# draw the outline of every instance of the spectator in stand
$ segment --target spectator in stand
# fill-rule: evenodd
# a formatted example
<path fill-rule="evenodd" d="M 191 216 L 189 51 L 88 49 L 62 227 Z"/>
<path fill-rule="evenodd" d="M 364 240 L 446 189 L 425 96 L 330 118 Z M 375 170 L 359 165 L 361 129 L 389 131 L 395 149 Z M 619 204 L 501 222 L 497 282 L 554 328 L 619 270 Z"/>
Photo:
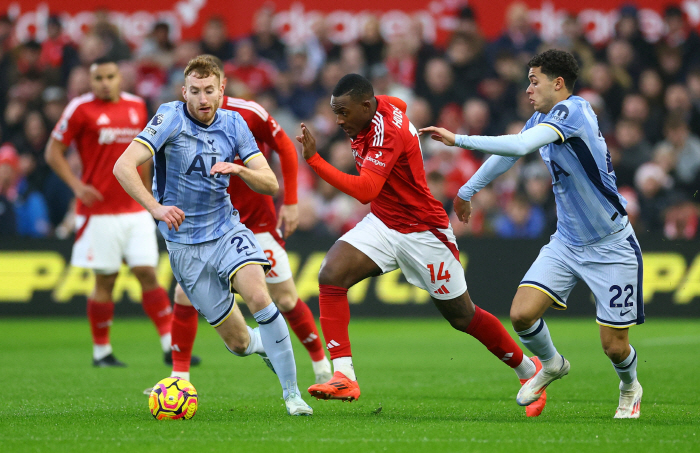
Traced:
<path fill-rule="evenodd" d="M 425 75 L 427 89 L 425 93 L 416 93 L 425 99 L 430 105 L 433 116 L 432 122 L 439 117 L 440 113 L 445 106 L 451 103 L 455 103 L 457 99 L 457 95 L 453 83 L 454 79 L 452 69 L 447 60 L 443 58 L 434 58 L 428 62 L 426 66 Z"/>
<path fill-rule="evenodd" d="M 357 43 L 342 45 L 340 56 L 340 63 L 343 73 L 343 74 L 354 73 L 365 75 L 367 70 L 366 60 L 362 48 Z"/>
<path fill-rule="evenodd" d="M 17 184 L 19 177 L 19 159 L 15 150 L 10 144 L 5 144 L 0 147 L 0 237 L 5 237 L 14 236 L 17 231 L 17 221 L 15 213 L 14 202 L 17 198 Z"/>
<path fill-rule="evenodd" d="M 700 111 L 692 104 L 689 91 L 684 84 L 675 84 L 668 87 L 665 92 L 664 103 L 667 115 L 676 115 L 680 117 L 684 123 L 688 125 L 692 133 L 696 135 L 700 135 Z"/>
<path fill-rule="evenodd" d="M 256 52 L 254 44 L 251 40 L 243 39 L 236 44 L 235 54 L 234 59 L 225 65 L 225 71 L 231 79 L 236 79 L 245 84 L 252 93 L 256 94 L 270 89 L 273 87 L 276 70 L 274 64 L 258 56 Z"/>
<path fill-rule="evenodd" d="M 506 29 L 503 33 L 491 46 L 490 55 L 497 55 L 502 51 L 507 51 L 514 55 L 524 66 L 533 57 L 542 43 L 540 38 L 530 24 L 528 18 L 528 8 L 526 4 L 519 2 L 515 2 L 510 5 L 506 12 Z"/>
<path fill-rule="evenodd" d="M 639 167 L 635 175 L 635 185 L 638 195 L 638 201 L 640 209 L 639 224 L 641 233 L 661 233 L 663 230 L 663 222 L 662 218 L 664 210 L 668 204 L 668 199 L 673 182 L 672 178 L 668 175 L 660 165 L 652 162 L 649 162 Z"/>
<path fill-rule="evenodd" d="M 553 233 L 556 229 L 557 219 L 556 206 L 552 189 L 552 178 L 542 160 L 534 160 L 527 164 L 522 169 L 522 186 L 517 192 L 524 193 L 532 206 L 537 207 L 544 213 L 545 224 L 542 233 L 547 234 Z"/>
<path fill-rule="evenodd" d="M 384 54 L 386 45 L 381 33 L 380 20 L 374 15 L 368 15 L 363 25 L 358 43 L 362 49 L 365 57 L 366 64 L 369 66 L 382 62 L 385 56 Z"/>
<path fill-rule="evenodd" d="M 52 129 L 54 125 L 58 122 L 67 102 L 65 91 L 62 87 L 53 86 L 47 88 L 43 91 L 41 99 L 43 103 L 42 113 L 47 123 L 48 128 Z"/>
<path fill-rule="evenodd" d="M 79 60 L 76 48 L 68 36 L 64 34 L 62 24 L 58 16 L 50 16 L 47 21 L 47 36 L 41 45 L 40 63 L 48 72 L 47 76 L 50 82 L 61 85 L 65 85 L 72 68 L 79 64 Z"/>
<path fill-rule="evenodd" d="M 565 17 L 562 23 L 562 32 L 553 43 L 553 47 L 568 51 L 574 56 L 578 63 L 582 74 L 587 74 L 595 62 L 595 51 L 585 36 L 585 30 L 578 20 L 577 16 L 571 13 L 566 13 Z M 584 77 L 581 81 L 585 81 Z"/>
<path fill-rule="evenodd" d="M 697 68 L 690 71 L 687 76 L 686 80 L 686 84 L 688 91 L 689 95 L 689 99 L 693 107 L 696 111 L 700 111 L 700 68 Z"/>
<path fill-rule="evenodd" d="M 482 40 L 477 37 L 470 36 L 460 33 L 454 33 L 451 38 L 446 51 L 445 56 L 450 63 L 455 81 L 455 91 L 457 95 L 457 101 L 462 104 L 466 99 L 476 96 L 478 92 L 479 83 L 485 78 L 489 71 L 489 63 L 486 57 Z"/>
<path fill-rule="evenodd" d="M 273 21 L 274 9 L 268 2 L 255 13 L 253 25 L 253 32 L 250 37 L 258 56 L 274 63 L 278 69 L 282 70 L 286 68 L 286 51 L 285 46 L 276 33 L 273 27 Z"/>
<path fill-rule="evenodd" d="M 688 126 L 681 115 L 677 114 L 670 114 L 667 118 L 664 127 L 665 135 L 665 139 L 660 146 L 670 145 L 672 153 L 669 157 L 669 161 L 672 165 L 672 174 L 676 182 L 677 188 L 681 191 L 691 196 L 695 192 L 700 189 L 700 138 L 690 132 Z"/>
<path fill-rule="evenodd" d="M 414 73 L 415 77 L 413 86 L 411 88 L 416 92 L 425 92 L 427 88 L 424 76 L 427 62 L 431 59 L 442 54 L 435 46 L 426 41 L 425 33 L 423 23 L 416 15 L 411 20 L 409 36 L 413 38 L 414 45 L 415 67 Z M 464 8 L 470 10 L 469 8 Z"/>
<path fill-rule="evenodd" d="M 95 12 L 95 22 L 91 31 L 104 42 L 106 54 L 100 56 L 104 56 L 116 62 L 131 59 L 131 48 L 121 36 L 120 32 L 116 25 L 109 20 L 109 12 L 103 9 Z"/>
<path fill-rule="evenodd" d="M 533 206 L 524 194 L 517 192 L 507 204 L 504 213 L 498 216 L 494 224 L 497 236 L 510 239 L 521 238 L 533 239 L 540 236 L 545 226 L 545 214 L 539 206 Z"/>
<path fill-rule="evenodd" d="M 682 239 L 689 240 L 694 239 L 698 231 L 699 219 L 698 205 L 694 203 L 686 196 L 679 196 L 671 201 L 668 208 L 664 211 L 664 234 L 666 238 L 674 240 Z"/>
<path fill-rule="evenodd" d="M 621 39 L 617 39 L 609 43 L 606 48 L 606 58 L 615 82 L 625 90 L 628 91 L 636 87 L 638 78 L 642 68 L 635 65 L 635 56 L 633 46 L 627 41 Z"/>
<path fill-rule="evenodd" d="M 684 75 L 691 69 L 700 65 L 700 36 L 688 23 L 683 12 L 679 6 L 675 5 L 667 6 L 664 12 L 664 22 L 666 26 L 666 33 L 659 45 L 665 44 L 669 49 L 678 49 L 681 59 L 681 71 Z"/>
<path fill-rule="evenodd" d="M 426 174 L 426 180 L 428 188 L 433 197 L 440 202 L 447 213 L 452 213 L 453 197 L 447 193 L 447 184 L 444 175 L 438 171 L 432 171 Z"/>
<path fill-rule="evenodd" d="M 234 54 L 234 49 L 233 44 L 228 38 L 226 25 L 224 17 L 219 16 L 215 16 L 208 19 L 203 28 L 202 37 L 200 44 L 201 50 L 204 54 L 214 55 L 223 61 L 227 61 L 233 58 Z"/>
<path fill-rule="evenodd" d="M 105 56 L 108 50 L 108 47 L 106 43 L 100 36 L 95 33 L 87 33 L 80 41 L 78 49 L 79 61 L 84 68 L 88 67 L 96 60 Z"/>
<path fill-rule="evenodd" d="M 386 64 L 379 63 L 369 67 L 370 69 L 383 65 L 386 67 L 392 79 L 401 85 L 407 88 L 411 88 L 415 86 L 415 72 L 416 68 L 415 47 L 412 43 L 409 36 L 400 35 L 392 37 L 386 48 Z M 374 75 L 369 74 L 370 78 Z"/>
<path fill-rule="evenodd" d="M 615 35 L 616 39 L 624 40 L 630 43 L 634 50 L 635 60 L 636 66 L 643 68 L 657 67 L 656 53 L 653 46 L 644 37 L 641 33 L 637 7 L 630 5 L 621 7 L 618 21 L 615 25 Z"/>
<path fill-rule="evenodd" d="M 157 22 L 148 37 L 142 43 L 136 54 L 136 58 L 140 61 L 146 61 L 151 62 L 166 71 L 172 67 L 175 61 L 175 46 L 170 37 L 170 26 L 165 22 Z"/>
<path fill-rule="evenodd" d="M 603 62 L 599 62 L 592 66 L 590 72 L 590 88 L 600 95 L 603 99 L 605 103 L 605 108 L 607 112 L 613 118 L 619 118 L 621 111 L 622 102 L 625 93 L 623 87 L 614 79 L 609 65 Z"/>
<path fill-rule="evenodd" d="M 638 93 L 630 93 L 623 98 L 622 111 L 622 118 L 634 121 L 642 125 L 642 130 L 646 139 L 650 144 L 655 143 L 663 139 L 663 113 L 661 109 L 657 109 L 652 112 L 649 107 L 648 101 L 645 97 Z"/>
<path fill-rule="evenodd" d="M 629 119 L 622 119 L 618 120 L 615 131 L 615 137 L 621 153 L 620 160 L 614 166 L 618 185 L 633 185 L 635 172 L 641 165 L 652 160 L 653 156 L 653 149 L 651 145 L 645 138 L 642 126 L 639 122 Z"/>
<path fill-rule="evenodd" d="M 491 114 L 488 103 L 482 99 L 475 97 L 467 100 L 464 104 L 462 108 L 463 124 L 462 128 L 467 135 L 496 135 L 503 130 L 505 126 L 500 126 L 491 120 Z M 476 154 L 482 155 L 480 152 Z"/>

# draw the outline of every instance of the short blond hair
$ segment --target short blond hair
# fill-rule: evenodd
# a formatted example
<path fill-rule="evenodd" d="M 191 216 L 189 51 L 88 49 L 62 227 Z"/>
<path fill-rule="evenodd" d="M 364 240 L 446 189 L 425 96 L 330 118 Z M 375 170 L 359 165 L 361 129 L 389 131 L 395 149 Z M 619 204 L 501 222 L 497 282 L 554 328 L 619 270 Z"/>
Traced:
<path fill-rule="evenodd" d="M 189 75 L 193 75 L 198 78 L 206 78 L 215 75 L 221 82 L 222 76 L 221 71 L 218 65 L 207 55 L 199 55 L 188 62 L 188 63 L 184 71 L 185 80 Z"/>

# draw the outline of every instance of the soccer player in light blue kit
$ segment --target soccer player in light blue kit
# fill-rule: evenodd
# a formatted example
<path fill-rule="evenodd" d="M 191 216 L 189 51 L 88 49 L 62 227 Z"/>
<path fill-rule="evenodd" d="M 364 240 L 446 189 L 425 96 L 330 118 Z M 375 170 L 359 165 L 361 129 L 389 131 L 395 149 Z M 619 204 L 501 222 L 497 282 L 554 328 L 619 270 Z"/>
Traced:
<path fill-rule="evenodd" d="M 542 317 L 549 306 L 566 310 L 567 298 L 578 281 L 583 280 L 594 293 L 602 346 L 620 379 L 620 400 L 614 418 L 639 418 L 642 388 L 637 379 L 637 353 L 629 343 L 628 327 L 644 323 L 642 288 L 643 273 L 641 252 L 625 209 L 627 202 L 617 191 L 616 180 L 605 141 L 600 132 L 596 116 L 588 102 L 572 93 L 578 73 L 577 63 L 570 53 L 549 49 L 530 60 L 528 96 L 536 111 L 519 134 L 493 137 L 457 135 L 442 128 L 432 127 L 421 129 L 421 133 L 431 133 L 431 137 L 446 144 L 493 154 L 460 190 L 454 204 L 459 221 L 468 222 L 471 210 L 470 198 L 494 179 L 511 168 L 520 157 L 538 150 L 551 173 L 558 218 L 557 229 L 521 282 L 511 308 L 511 321 L 523 344 L 542 360 L 543 368 L 522 386 L 517 396 L 518 405 L 528 405 L 537 400 L 542 392 L 551 382 L 568 374 L 571 365 L 554 347 L 547 326 Z"/>
<path fill-rule="evenodd" d="M 184 103 L 177 101 L 161 105 L 153 119 L 127 148 L 114 167 L 114 174 L 127 192 L 152 214 L 166 242 L 174 275 L 195 307 L 217 331 L 230 351 L 240 350 L 241 337 L 250 345 L 244 354 L 265 352 L 281 383 L 288 413 L 292 415 L 311 415 L 314 411 L 302 400 L 297 384 L 295 362 L 287 325 L 267 292 L 265 273 L 269 268 L 269 263 L 254 234 L 241 223 L 227 192 L 230 175 L 241 178 L 255 191 L 273 196 L 279 188 L 276 178 L 259 149 L 246 123 L 237 112 L 217 109 L 224 93 L 220 69 L 210 59 L 200 56 L 190 61 L 185 70 Z M 234 291 L 243 297 L 259 325 L 258 329 L 248 329 L 241 316 L 235 316 Z M 143 187 L 136 168 L 151 158 L 155 159 L 155 168 L 152 195 Z M 246 166 L 232 164 L 237 155 Z"/>

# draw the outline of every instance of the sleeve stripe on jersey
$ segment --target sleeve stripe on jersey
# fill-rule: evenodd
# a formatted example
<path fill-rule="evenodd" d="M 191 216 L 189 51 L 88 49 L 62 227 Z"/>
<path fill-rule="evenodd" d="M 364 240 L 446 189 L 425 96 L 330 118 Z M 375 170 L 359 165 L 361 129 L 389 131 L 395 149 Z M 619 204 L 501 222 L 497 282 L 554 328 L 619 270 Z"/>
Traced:
<path fill-rule="evenodd" d="M 93 101 L 95 97 L 93 93 L 87 93 L 73 99 L 66 107 L 63 112 L 57 124 L 67 124 L 67 123 L 73 115 L 76 110 L 80 105 Z M 52 131 L 51 136 L 55 139 L 62 142 L 63 140 L 63 135 L 64 131 L 62 131 L 57 128 Z"/>
<path fill-rule="evenodd" d="M 148 140 L 143 138 L 139 136 L 138 136 L 133 140 L 140 143 L 144 145 L 151 151 L 152 155 L 155 155 L 155 151 L 154 147 Z"/>
<path fill-rule="evenodd" d="M 249 156 L 244 160 L 243 161 L 244 164 L 246 164 L 252 160 L 254 158 L 262 155 L 262 152 L 259 151 Z"/>
<path fill-rule="evenodd" d="M 382 146 L 384 138 L 384 127 L 383 116 L 377 111 L 375 115 L 372 120 L 375 125 L 375 135 L 373 141 L 372 146 Z"/>
<path fill-rule="evenodd" d="M 553 125 L 549 123 L 539 123 L 538 125 L 550 127 L 552 129 L 558 134 L 561 139 L 562 143 L 565 141 L 564 135 L 563 134 L 560 130 L 560 129 Z"/>
<path fill-rule="evenodd" d="M 145 103 L 144 99 L 136 95 L 126 92 L 121 92 L 120 95 L 123 99 L 135 102 L 144 103 Z"/>
<path fill-rule="evenodd" d="M 232 107 L 239 108 L 251 111 L 257 114 L 263 121 L 267 121 L 269 117 L 269 113 L 261 106 L 255 102 L 242 100 L 235 98 L 230 98 L 229 96 L 227 103 L 228 106 Z"/>

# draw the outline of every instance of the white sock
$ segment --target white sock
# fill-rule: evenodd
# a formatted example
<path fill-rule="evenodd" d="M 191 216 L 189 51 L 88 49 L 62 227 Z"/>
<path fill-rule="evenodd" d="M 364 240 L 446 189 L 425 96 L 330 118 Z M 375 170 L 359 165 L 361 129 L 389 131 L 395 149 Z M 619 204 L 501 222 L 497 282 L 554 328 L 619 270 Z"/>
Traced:
<path fill-rule="evenodd" d="M 548 328 L 544 320 L 541 318 L 533 324 L 534 325 L 524 331 L 516 332 L 520 338 L 521 342 L 535 355 L 539 357 L 543 364 L 543 368 L 547 368 L 546 361 L 550 361 L 554 358 L 559 356 L 556 349 L 553 344 L 551 338 Z"/>
<path fill-rule="evenodd" d="M 160 339 L 161 346 L 164 353 L 170 352 L 171 350 L 172 341 L 171 337 L 171 333 L 166 333 L 161 336 Z"/>
<path fill-rule="evenodd" d="M 249 333 L 250 338 L 250 342 L 248 347 L 245 352 L 245 355 L 255 354 L 253 353 L 261 354 L 265 353 L 265 351 L 260 334 L 260 327 L 252 328 L 248 326 L 247 328 Z"/>
<path fill-rule="evenodd" d="M 178 377 L 187 381 L 190 382 L 190 372 L 188 371 L 176 371 L 172 370 L 171 377 Z"/>
<path fill-rule="evenodd" d="M 331 365 L 329 360 L 325 357 L 323 357 L 325 358 L 319 361 L 312 361 L 312 365 L 314 373 L 315 374 L 319 374 L 332 371 L 331 370 Z"/>
<path fill-rule="evenodd" d="M 517 375 L 519 379 L 529 379 L 534 375 L 536 371 L 536 367 L 533 361 L 528 357 L 524 356 L 521 364 L 514 368 L 513 368 Z"/>
<path fill-rule="evenodd" d="M 637 366 L 637 357 L 636 350 L 630 345 L 631 352 L 626 359 L 617 364 L 613 363 L 614 368 L 620 378 L 621 382 L 620 390 L 630 390 L 634 385 L 637 378 L 636 368 Z"/>
<path fill-rule="evenodd" d="M 357 380 L 355 373 L 351 355 L 347 357 L 342 357 L 333 359 L 333 365 L 334 371 L 338 371 L 342 373 L 349 379 L 353 381 Z"/>
<path fill-rule="evenodd" d="M 93 344 L 93 358 L 96 360 L 100 360 L 107 356 L 113 352 L 111 344 L 101 345 Z"/>
<path fill-rule="evenodd" d="M 297 384 L 296 368 L 294 356 L 288 327 L 276 306 L 272 302 L 268 306 L 253 314 L 259 325 L 259 331 L 264 350 L 271 362 L 276 372 L 283 390 L 283 397 L 286 398 L 290 392 L 300 394 Z"/>

